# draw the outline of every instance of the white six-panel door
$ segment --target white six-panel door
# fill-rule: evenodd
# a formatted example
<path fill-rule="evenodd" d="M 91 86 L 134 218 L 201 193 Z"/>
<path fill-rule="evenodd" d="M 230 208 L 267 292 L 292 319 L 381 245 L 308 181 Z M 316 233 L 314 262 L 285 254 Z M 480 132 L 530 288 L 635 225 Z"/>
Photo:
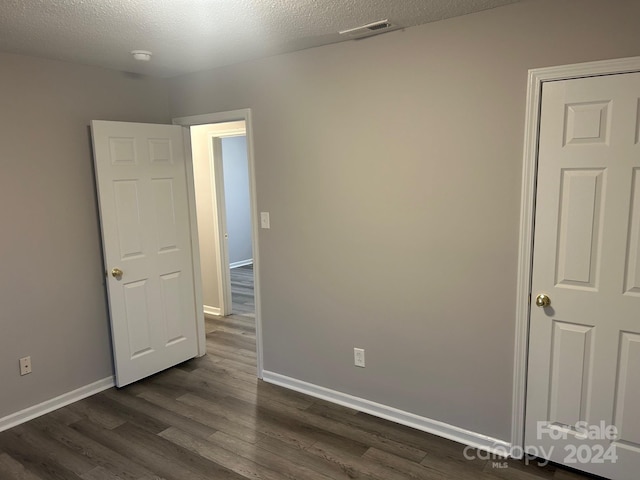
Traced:
<path fill-rule="evenodd" d="M 92 121 L 92 130 L 101 219 L 117 385 L 123 386 L 184 361 L 197 355 L 196 319 L 185 158 L 181 126 L 98 121 Z"/>
<path fill-rule="evenodd" d="M 572 467 L 615 479 L 637 479 L 640 471 L 640 72 L 544 83 L 542 92 L 531 306 L 525 442 L 530 452 Z M 585 426 L 616 426 L 617 438 L 582 438 L 580 430 Z M 548 307 L 536 307 L 536 296 L 546 293 L 552 302 Z M 592 437 L 598 437 L 597 430 L 589 428 Z M 599 437 L 612 437 L 610 429 Z"/>

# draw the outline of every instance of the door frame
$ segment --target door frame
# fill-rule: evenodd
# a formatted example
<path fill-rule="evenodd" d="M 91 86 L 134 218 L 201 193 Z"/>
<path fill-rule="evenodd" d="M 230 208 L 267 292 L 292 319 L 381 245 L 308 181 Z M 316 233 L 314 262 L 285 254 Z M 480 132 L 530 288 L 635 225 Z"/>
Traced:
<path fill-rule="evenodd" d="M 546 82 L 607 75 L 640 72 L 640 56 L 528 70 L 528 79 L 524 143 L 520 218 L 518 268 L 516 298 L 514 368 L 512 405 L 511 455 L 516 458 L 521 458 L 524 453 L 524 439 L 528 350 L 531 292 L 531 280 L 533 269 L 533 243 L 538 152 L 542 86 Z"/>
<path fill-rule="evenodd" d="M 252 131 L 251 108 L 237 110 L 173 118 L 171 123 L 184 127 L 185 143 L 190 148 L 191 141 L 189 127 L 198 125 L 244 121 L 247 146 L 247 155 L 249 170 L 249 182 L 251 213 L 253 261 L 254 273 L 254 293 L 256 336 L 257 378 L 263 378 L 263 362 L 261 305 L 260 298 L 258 232 L 259 225 L 258 216 L 255 167 Z M 193 256 L 194 264 L 194 278 L 196 294 L 196 300 L 200 315 L 204 316 L 202 309 L 203 302 L 202 293 L 202 282 L 198 238 L 197 222 L 195 218 L 195 191 L 192 152 L 188 151 L 188 176 L 190 195 L 193 207 L 191 215 L 191 225 L 192 243 L 194 250 L 197 254 Z M 198 342 L 199 356 L 206 354 L 206 336 L 203 319 L 198 326 Z M 222 228 L 218 228 L 218 239 L 219 247 L 217 253 L 218 261 L 224 261 L 221 257 L 224 253 L 224 241 Z M 222 283 L 223 291 L 227 288 L 226 281 Z M 220 202 L 215 202 L 218 203 L 216 210 L 219 215 Z M 215 192 L 217 198 L 220 192 Z M 227 271 L 229 266 L 227 261 Z"/>

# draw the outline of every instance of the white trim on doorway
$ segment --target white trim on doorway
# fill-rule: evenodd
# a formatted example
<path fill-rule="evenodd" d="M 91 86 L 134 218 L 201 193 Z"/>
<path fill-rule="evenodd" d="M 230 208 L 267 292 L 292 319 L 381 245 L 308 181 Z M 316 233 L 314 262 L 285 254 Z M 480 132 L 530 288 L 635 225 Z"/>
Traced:
<path fill-rule="evenodd" d="M 254 290 L 256 337 L 257 371 L 258 379 L 263 377 L 262 330 L 261 318 L 259 253 L 258 244 L 258 230 L 259 226 L 256 189 L 256 179 L 252 131 L 251 110 L 247 108 L 238 110 L 174 118 L 173 124 L 188 127 L 198 125 L 239 121 L 245 121 L 247 145 L 247 154 L 249 165 L 249 182 L 252 224 L 252 239 L 254 274 Z M 196 290 L 202 290 L 201 276 L 197 281 Z M 227 131 L 227 135 L 232 134 Z"/>
<path fill-rule="evenodd" d="M 221 311 L 219 307 L 214 307 L 206 305 L 203 305 L 203 309 L 204 315 L 220 316 L 221 315 Z"/>
<path fill-rule="evenodd" d="M 640 57 L 625 58 L 529 70 L 526 110 L 521 201 L 519 249 L 517 287 L 514 362 L 514 375 L 512 407 L 512 427 L 511 438 L 512 452 L 523 452 L 528 348 L 533 242 L 536 186 L 540 111 L 542 87 L 544 82 L 567 80 L 577 78 L 627 73 L 640 71 Z"/>
<path fill-rule="evenodd" d="M 235 262 L 231 262 L 229 265 L 230 269 L 238 268 L 241 267 L 254 264 L 253 263 L 253 258 L 248 259 Z"/>
<path fill-rule="evenodd" d="M 192 158 L 191 143 L 188 128 L 183 128 L 183 142 L 185 150 L 185 164 L 186 170 L 189 217 L 193 270 L 192 268 L 194 287 L 194 297 L 196 317 L 197 355 L 199 357 L 206 355 L 206 336 L 204 314 L 200 307 L 203 303 L 201 280 L 200 249 L 199 251 L 195 195 L 193 162 L 188 160 Z"/>

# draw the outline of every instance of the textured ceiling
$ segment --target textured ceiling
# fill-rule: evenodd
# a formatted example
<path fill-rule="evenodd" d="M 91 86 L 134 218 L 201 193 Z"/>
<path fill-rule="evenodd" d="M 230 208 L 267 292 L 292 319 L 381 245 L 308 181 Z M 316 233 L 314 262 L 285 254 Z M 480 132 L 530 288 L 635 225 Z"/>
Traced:
<path fill-rule="evenodd" d="M 202 70 L 264 56 L 346 40 L 336 32 L 369 23 L 387 19 L 398 26 L 407 27 L 427 23 L 512 3 L 519 0 L 0 0 L 0 51 L 45 57 L 138 73 L 166 77 Z M 152 62 L 145 63 L 134 61 L 129 52 L 136 49 L 153 51 Z"/>

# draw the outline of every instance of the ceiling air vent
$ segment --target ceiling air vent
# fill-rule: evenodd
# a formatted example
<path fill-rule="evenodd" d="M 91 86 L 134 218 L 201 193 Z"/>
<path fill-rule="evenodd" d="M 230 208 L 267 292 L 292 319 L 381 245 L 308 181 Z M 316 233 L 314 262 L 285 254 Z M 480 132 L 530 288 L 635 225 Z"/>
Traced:
<path fill-rule="evenodd" d="M 387 20 L 382 20 L 376 22 L 346 30 L 340 31 L 339 34 L 349 38 L 356 39 L 379 34 L 398 29 L 399 27 L 391 23 Z"/>

